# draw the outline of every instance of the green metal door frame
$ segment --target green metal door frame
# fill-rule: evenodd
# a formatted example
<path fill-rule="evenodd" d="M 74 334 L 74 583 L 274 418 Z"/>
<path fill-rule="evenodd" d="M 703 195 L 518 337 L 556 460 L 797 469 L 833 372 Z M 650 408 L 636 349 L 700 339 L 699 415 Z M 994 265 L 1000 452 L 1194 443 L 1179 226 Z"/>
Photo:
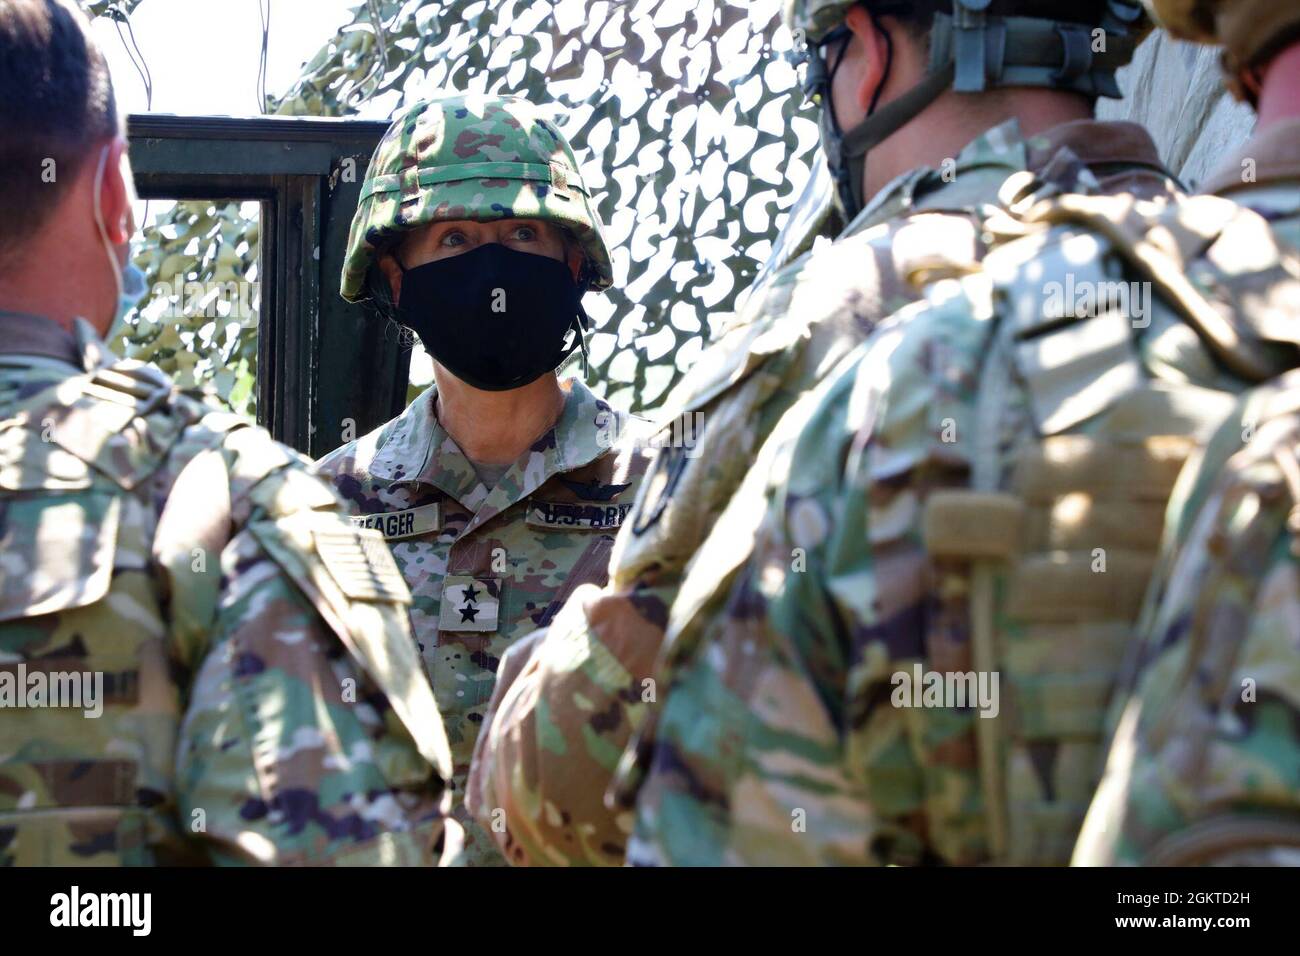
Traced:
<path fill-rule="evenodd" d="M 388 125 L 382 122 L 274 117 L 237 118 L 137 114 L 129 117 L 128 129 L 137 188 L 142 199 L 258 201 L 262 204 L 261 307 L 258 319 L 258 420 L 277 438 L 316 458 L 341 444 L 347 421 L 357 437 L 390 419 L 404 407 L 410 356 L 391 328 L 339 297 L 339 282 L 348 233 L 369 159 Z"/>

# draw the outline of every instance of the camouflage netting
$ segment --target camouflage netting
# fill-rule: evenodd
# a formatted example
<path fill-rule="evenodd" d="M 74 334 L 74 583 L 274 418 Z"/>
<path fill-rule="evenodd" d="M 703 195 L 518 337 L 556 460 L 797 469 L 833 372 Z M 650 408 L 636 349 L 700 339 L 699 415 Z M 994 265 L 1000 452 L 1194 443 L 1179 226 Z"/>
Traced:
<path fill-rule="evenodd" d="M 144 242 L 135 259 L 154 293 L 136 317 L 127 354 L 159 364 L 184 387 L 211 385 L 235 411 L 251 416 L 255 413 L 260 226 L 257 202 L 220 204 L 182 201 L 143 230 Z"/>
<path fill-rule="evenodd" d="M 780 0 L 634 0 L 630 2 L 571 0 L 372 0 L 356 5 L 353 20 L 308 63 L 295 87 L 269 105 L 269 112 L 287 115 L 351 116 L 367 103 L 366 115 L 390 115 L 402 104 L 450 90 L 519 94 L 554 108 L 556 120 L 573 144 L 588 183 L 596 194 L 614 257 L 616 289 L 585 302 L 598 328 L 590 339 L 590 380 L 624 408 L 651 409 L 697 356 L 703 344 L 734 311 L 738 297 L 752 280 L 807 177 L 818 133 L 797 82 L 788 32 L 780 24 Z M 253 278 L 258 245 L 239 209 L 186 201 L 145 231 L 148 248 L 139 261 L 154 283 L 168 271 L 191 282 L 212 283 L 219 274 Z M 172 371 L 252 397 L 246 377 L 255 372 L 255 323 L 234 323 L 219 335 L 202 307 L 180 315 L 176 332 L 148 321 L 131 337 L 130 354 L 149 358 Z M 412 395 L 428 381 L 427 361 L 413 363 Z M 379 42 L 371 11 L 382 21 L 384 40 Z M 197 362 L 180 356 L 186 350 L 201 354 Z"/>

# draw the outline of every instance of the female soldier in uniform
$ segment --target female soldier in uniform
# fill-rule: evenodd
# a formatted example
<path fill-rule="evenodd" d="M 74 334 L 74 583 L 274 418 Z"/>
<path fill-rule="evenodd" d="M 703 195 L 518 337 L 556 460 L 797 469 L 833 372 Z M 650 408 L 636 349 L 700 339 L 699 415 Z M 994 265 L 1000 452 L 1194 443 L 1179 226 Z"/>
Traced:
<path fill-rule="evenodd" d="M 341 292 L 351 301 L 365 300 L 418 335 L 434 361 L 435 382 L 396 419 L 325 456 L 320 465 L 357 512 L 353 520 L 383 532 L 413 594 L 412 626 L 446 725 L 454 759 L 454 814 L 465 827 L 464 847 L 450 847 L 443 862 L 486 865 L 503 861 L 492 841 L 464 811 L 464 789 L 474 742 L 491 696 L 500 657 L 517 639 L 547 624 L 570 592 L 584 583 L 604 584 L 611 543 L 633 498 L 644 461 L 627 440 L 618 441 L 627 421 L 576 379 L 560 382 L 556 369 L 581 343 L 587 319 L 579 301 L 585 290 L 608 288 L 613 272 L 595 211 L 567 141 L 528 101 L 467 94 L 416 104 L 398 115 L 373 156 L 349 239 Z"/>

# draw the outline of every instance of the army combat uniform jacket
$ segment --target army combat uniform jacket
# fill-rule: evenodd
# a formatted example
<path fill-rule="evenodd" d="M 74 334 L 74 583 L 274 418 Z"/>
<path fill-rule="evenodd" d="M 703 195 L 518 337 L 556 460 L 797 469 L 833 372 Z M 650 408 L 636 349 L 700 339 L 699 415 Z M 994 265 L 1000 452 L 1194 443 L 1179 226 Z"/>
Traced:
<path fill-rule="evenodd" d="M 646 461 L 635 444 L 635 421 L 613 410 L 578 380 L 569 380 L 561 417 L 490 489 L 482 482 L 474 467 L 435 418 L 436 385 L 425 391 L 398 418 L 322 459 L 321 466 L 356 512 L 355 522 L 383 532 L 413 595 L 411 614 L 414 635 L 446 725 L 454 760 L 454 814 L 465 823 L 464 849 L 449 848 L 447 863 L 474 865 L 503 863 L 494 843 L 464 812 L 463 794 L 476 737 L 491 697 L 500 658 L 515 641 L 546 625 L 577 586 L 604 584 L 614 537 L 626 517 Z"/>
<path fill-rule="evenodd" d="M 1075 850 L 1074 862 L 1085 865 L 1300 864 L 1300 523 L 1300 373 L 1293 371 L 1245 396 L 1205 451 L 1180 479 L 1162 571 L 1151 588 L 1124 689 L 1111 712 L 1118 723 L 1103 781 Z M 1203 186 L 1263 216 L 1269 235 L 1255 237 L 1242 270 L 1219 279 L 1240 292 L 1240 307 L 1252 320 L 1300 335 L 1300 120 L 1290 120 L 1260 134 Z M 1244 158 L 1252 159 L 1255 176 L 1243 183 Z"/>
<path fill-rule="evenodd" d="M 784 419 L 693 564 L 672 611 L 665 653 L 666 697 L 636 752 L 636 827 L 628 858 L 639 863 L 1066 863 L 1099 773 L 1105 708 L 1155 561 L 1168 495 L 1185 458 L 1208 438 L 1245 384 L 1270 378 L 1293 347 L 1272 328 L 1239 327 L 1216 270 L 1243 269 L 1264 221 L 1221 200 L 1146 204 L 1127 196 L 1067 195 L 1027 201 L 988 225 L 997 242 L 974 275 L 928 285 L 925 300 L 885 320 L 832 376 Z M 747 555 L 735 574 L 717 573 L 720 553 Z M 827 291 L 827 305 L 857 293 L 848 277 Z M 1208 272 L 1195 264 L 1209 246 Z"/>
<path fill-rule="evenodd" d="M 635 723 L 664 690 L 651 675 L 682 575 L 778 420 L 880 320 L 917 297 L 924 282 L 970 271 L 986 253 L 982 224 L 994 212 L 1007 179 L 1020 173 L 1019 186 L 1037 182 L 1048 190 L 1073 190 L 1080 179 L 1108 190 L 1163 197 L 1172 188 L 1147 133 L 1131 123 L 1071 122 L 1027 139 L 1011 120 L 987 131 L 939 169 L 914 169 L 887 186 L 829 248 L 816 249 L 753 292 L 735 323 L 705 353 L 667 400 L 646 484 L 616 545 L 608 587 L 580 591 L 559 616 L 501 703 L 481 751 L 482 807 L 505 809 L 507 846 L 515 862 L 621 864 L 632 815 L 606 809 L 604 793 Z"/>
<path fill-rule="evenodd" d="M 0 865 L 135 865 L 188 863 L 416 863 L 436 860 L 445 817 L 444 780 L 451 762 L 431 693 L 409 673 L 416 665 L 405 616 L 409 595 L 379 535 L 352 529 L 329 486 L 310 474 L 307 461 L 240 419 L 179 391 L 153 366 L 114 359 L 80 319 L 75 337 L 45 318 L 0 312 Z"/>

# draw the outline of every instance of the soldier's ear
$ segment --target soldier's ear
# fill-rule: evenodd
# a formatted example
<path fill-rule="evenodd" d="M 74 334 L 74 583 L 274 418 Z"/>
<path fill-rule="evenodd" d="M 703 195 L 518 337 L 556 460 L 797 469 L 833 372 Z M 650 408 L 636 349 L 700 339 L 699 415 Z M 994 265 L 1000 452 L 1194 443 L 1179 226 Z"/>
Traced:
<path fill-rule="evenodd" d="M 122 246 L 129 242 L 134 230 L 134 218 L 133 201 L 135 197 L 135 190 L 129 163 L 127 141 L 118 136 L 107 147 L 109 155 L 105 158 L 103 179 L 98 183 L 100 208 L 103 214 L 105 230 L 110 243 L 115 246 Z M 90 174 L 97 172 L 97 164 L 87 164 Z"/>
<path fill-rule="evenodd" d="M 564 252 L 564 260 L 569 266 L 575 282 L 581 284 L 585 278 L 586 252 L 571 231 L 566 228 L 560 229 Z"/>
<path fill-rule="evenodd" d="M 848 10 L 844 21 L 854 35 L 856 43 L 860 48 L 860 56 L 854 57 L 851 49 L 846 56 L 845 66 L 856 60 L 860 65 L 853 92 L 857 104 L 865 116 L 869 111 L 876 93 L 885 79 L 890 57 L 889 39 L 864 7 L 856 5 Z M 849 125 L 841 123 L 847 129 Z"/>
<path fill-rule="evenodd" d="M 388 251 L 381 251 L 376 256 L 376 264 L 388 282 L 391 291 L 393 305 L 400 305 L 400 296 L 402 281 L 402 272 L 396 261 Z"/>

